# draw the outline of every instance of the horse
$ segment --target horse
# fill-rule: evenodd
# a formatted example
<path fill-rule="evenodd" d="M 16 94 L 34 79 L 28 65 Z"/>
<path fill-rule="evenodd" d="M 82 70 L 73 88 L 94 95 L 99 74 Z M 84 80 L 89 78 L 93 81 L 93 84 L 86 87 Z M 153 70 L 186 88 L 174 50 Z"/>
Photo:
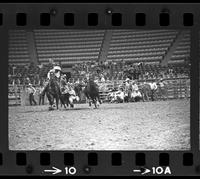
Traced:
<path fill-rule="evenodd" d="M 100 99 L 99 93 L 99 89 L 97 85 L 94 81 L 90 79 L 87 83 L 83 91 L 84 91 L 84 93 L 86 97 L 89 101 L 89 106 L 91 106 L 91 100 L 94 105 L 96 109 L 98 107 L 98 103 L 100 104 L 102 103 Z"/>
<path fill-rule="evenodd" d="M 145 83 L 139 86 L 139 91 L 141 92 L 143 101 L 149 101 L 151 97 L 152 102 L 153 101 L 155 101 L 155 96 L 157 99 L 156 94 L 156 89 L 152 89 L 151 84 L 149 83 Z"/>
<path fill-rule="evenodd" d="M 149 98 L 150 94 L 151 96 L 151 89 L 149 84 L 148 83 L 144 83 L 144 84 L 139 85 L 139 91 L 141 92 L 142 96 L 143 103 L 145 101 L 149 101 L 150 96 Z"/>
<path fill-rule="evenodd" d="M 58 110 L 58 106 L 59 100 L 60 100 L 62 104 L 64 104 L 65 109 L 66 107 L 62 98 L 61 97 L 61 93 L 59 84 L 59 80 L 57 78 L 54 74 L 51 74 L 50 77 L 49 83 L 47 85 L 45 89 L 46 95 L 49 101 L 50 106 L 49 109 L 49 110 L 53 110 L 54 108 L 53 109 L 54 103 L 54 98 L 56 101 L 56 107 Z"/>

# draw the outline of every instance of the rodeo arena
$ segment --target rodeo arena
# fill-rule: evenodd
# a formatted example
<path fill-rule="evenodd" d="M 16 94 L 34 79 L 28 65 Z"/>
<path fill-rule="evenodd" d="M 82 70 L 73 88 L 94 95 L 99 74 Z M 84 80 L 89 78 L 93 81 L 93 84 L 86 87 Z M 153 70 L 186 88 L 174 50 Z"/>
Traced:
<path fill-rule="evenodd" d="M 164 30 L 65 30 L 36 29 L 38 30 L 9 30 L 9 70 L 8 83 L 9 139 L 9 150 L 15 150 L 190 150 L 190 144 L 190 31 Z"/>

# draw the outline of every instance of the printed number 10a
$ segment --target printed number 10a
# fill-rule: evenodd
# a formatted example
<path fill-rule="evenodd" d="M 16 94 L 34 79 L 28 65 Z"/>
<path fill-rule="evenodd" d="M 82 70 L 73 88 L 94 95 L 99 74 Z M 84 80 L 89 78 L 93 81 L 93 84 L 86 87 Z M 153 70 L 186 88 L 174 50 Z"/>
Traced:
<path fill-rule="evenodd" d="M 76 173 L 76 168 L 74 167 L 65 167 L 66 176 L 67 175 L 75 175 Z"/>

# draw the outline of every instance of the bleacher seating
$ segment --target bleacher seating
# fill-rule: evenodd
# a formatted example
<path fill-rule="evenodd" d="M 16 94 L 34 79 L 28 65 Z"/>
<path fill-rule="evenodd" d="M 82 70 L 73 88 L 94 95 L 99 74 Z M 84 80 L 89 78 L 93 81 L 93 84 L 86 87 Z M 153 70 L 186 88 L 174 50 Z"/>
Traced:
<path fill-rule="evenodd" d="M 28 66 L 30 62 L 30 54 L 31 47 L 28 42 L 27 33 L 25 30 L 12 30 L 9 34 L 9 64 L 12 65 L 17 66 L 15 73 L 19 73 L 23 76 L 28 73 L 31 74 L 38 74 L 43 77 L 45 77 L 49 69 L 45 65 L 49 63 L 49 58 L 54 59 L 55 63 L 60 63 L 64 66 L 67 65 L 72 66 L 77 63 L 81 63 L 91 61 L 99 61 L 103 60 L 112 61 L 119 61 L 123 60 L 126 62 L 136 63 L 141 62 L 145 62 L 146 65 L 151 64 L 149 69 L 153 71 L 158 71 L 162 68 L 159 65 L 163 58 L 168 52 L 170 48 L 179 37 L 180 31 L 172 30 L 59 30 L 41 29 L 32 31 L 34 37 L 32 40 L 36 49 L 34 53 L 36 53 L 37 61 L 45 66 L 40 70 L 36 71 L 36 68 L 25 69 L 24 65 Z M 189 58 L 190 54 L 190 31 L 182 31 L 184 34 L 184 38 L 179 42 L 168 63 L 169 65 L 176 66 L 176 64 L 183 64 L 184 60 Z M 106 33 L 110 38 L 110 40 L 106 42 Z M 9 75 L 13 72 L 12 68 L 9 68 Z M 117 69 L 115 73 L 119 73 L 121 69 Z M 105 51 L 108 52 L 103 55 L 100 54 Z M 144 73 L 148 69 L 143 70 Z M 106 43 L 108 45 L 102 45 Z"/>
<path fill-rule="evenodd" d="M 185 31 L 184 37 L 180 42 L 176 48 L 175 52 L 173 53 L 172 57 L 169 62 L 170 63 L 180 63 L 184 62 L 185 59 L 190 57 L 190 31 Z"/>
<path fill-rule="evenodd" d="M 113 30 L 112 35 L 113 33 L 112 38 L 111 40 L 107 58 L 108 62 L 109 61 L 113 60 L 118 61 L 122 60 L 127 61 L 142 62 L 140 61 L 147 62 L 156 62 L 154 61 L 160 62 L 163 58 L 163 57 L 167 52 L 168 49 L 176 38 L 178 31 L 172 30 L 148 30 L 144 31 L 130 30 Z"/>
<path fill-rule="evenodd" d="M 105 30 L 46 30 L 33 30 L 38 63 L 48 63 L 49 59 L 52 58 L 57 62 L 61 62 L 63 64 L 71 64 L 92 61 L 98 61 L 100 56 L 101 50 L 108 50 L 107 57 L 107 61 L 118 61 L 122 60 L 126 61 L 155 63 L 159 63 L 177 38 L 179 32 L 175 30 L 112 30 L 112 37 L 108 49 L 102 49 L 102 45 L 104 42 Z M 12 30 L 9 34 L 9 63 L 14 64 L 28 64 L 30 61 L 26 30 Z M 169 63 L 174 63 L 184 61 L 184 59 L 189 57 L 190 51 L 190 32 L 185 30 L 185 35 L 177 47 Z"/>
<path fill-rule="evenodd" d="M 9 63 L 11 64 L 15 64 L 22 65 L 29 64 L 30 61 L 28 47 L 28 43 L 27 39 L 26 32 L 25 30 L 12 30 L 10 31 L 9 32 Z"/>
<path fill-rule="evenodd" d="M 22 30 L 13 30 L 9 31 L 9 65 L 8 69 L 9 73 L 9 84 L 11 84 L 9 89 L 12 89 L 13 80 L 17 85 L 20 80 L 20 84 L 24 84 L 24 79 L 28 76 L 31 82 L 43 79 L 45 79 L 49 70 L 49 59 L 53 59 L 56 64 L 60 63 L 64 66 L 71 67 L 78 63 L 81 64 L 84 62 L 98 62 L 108 61 L 120 62 L 115 64 L 111 78 L 108 73 L 104 76 L 109 80 L 120 80 L 124 81 L 124 73 L 125 71 L 121 65 L 123 61 L 130 65 L 136 65 L 140 62 L 144 62 L 142 66 L 138 67 L 139 80 L 142 81 L 157 79 L 162 76 L 165 80 L 178 80 L 182 78 L 188 79 L 190 71 L 188 65 L 184 62 L 190 60 L 190 31 L 164 30 L 82 30 L 59 30 L 42 29 L 30 31 Z M 10 97 L 13 104 L 18 104 L 21 97 L 19 92 L 15 89 L 9 91 Z M 71 74 L 73 79 L 83 78 L 82 71 L 78 69 L 78 74 Z M 168 66 L 161 66 L 160 63 L 165 56 Z M 33 66 L 29 66 L 31 62 L 36 62 Z M 174 85 L 172 85 L 172 94 L 174 91 Z M 35 66 L 38 62 L 40 66 Z M 172 70 L 172 73 L 167 70 Z"/>
<path fill-rule="evenodd" d="M 94 60 L 94 61 L 98 60 L 101 47 L 104 36 L 105 31 L 103 30 L 34 30 L 35 41 L 38 57 L 38 61 L 42 63 L 48 63 L 49 59 L 49 58 L 53 58 L 55 62 L 60 62 L 63 64 L 71 64 L 85 62 Z"/>

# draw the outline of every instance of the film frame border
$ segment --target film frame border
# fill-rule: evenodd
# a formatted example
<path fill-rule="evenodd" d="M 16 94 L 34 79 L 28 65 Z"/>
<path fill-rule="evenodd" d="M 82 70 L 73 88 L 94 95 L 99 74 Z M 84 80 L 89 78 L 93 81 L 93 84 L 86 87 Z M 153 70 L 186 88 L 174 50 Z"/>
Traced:
<path fill-rule="evenodd" d="M 39 28 L 48 29 L 108 29 L 165 29 L 190 30 L 191 34 L 191 57 L 192 61 L 191 70 L 191 113 L 190 130 L 191 136 L 190 140 L 191 146 L 191 150 L 187 151 L 102 151 L 15 151 L 8 151 L 8 120 L 7 81 L 7 69 L 1 72 L 0 78 L 3 83 L 3 88 L 0 88 L 1 94 L 5 94 L 0 102 L 0 111 L 1 115 L 0 126 L 0 175 L 42 175 L 41 171 L 45 169 L 49 166 L 55 166 L 59 167 L 74 166 L 78 169 L 76 175 L 129 175 L 134 176 L 135 174 L 131 172 L 134 168 L 159 166 L 161 159 L 160 155 L 165 157 L 167 163 L 169 158 L 169 165 L 172 170 L 172 175 L 199 175 L 200 173 L 199 127 L 199 68 L 199 50 L 200 12 L 199 14 L 200 4 L 170 4 L 166 3 L 160 4 L 128 4 L 83 4 L 25 4 L 11 4 L 1 4 L 0 7 L 0 36 L 2 41 L 0 46 L 2 50 L 0 53 L 3 60 L 0 61 L 0 66 L 7 66 L 8 52 L 8 35 L 7 33 L 9 29 L 35 29 Z M 170 25 L 159 26 L 159 13 L 170 13 Z M 88 26 L 88 13 L 98 13 L 98 25 Z M 74 13 L 74 24 L 69 26 L 64 24 L 64 13 Z M 16 25 L 17 13 L 27 13 L 26 19 L 27 25 Z M 45 13 L 50 14 L 50 25 L 40 26 L 40 14 Z M 193 14 L 193 25 L 183 25 L 183 13 Z M 135 13 L 145 14 L 145 25 L 137 25 L 135 19 Z M 121 14 L 121 25 L 112 25 L 112 14 Z M 65 163 L 64 159 L 68 153 L 73 161 Z M 97 164 L 91 164 L 88 160 L 95 159 L 97 155 Z M 39 160 L 43 157 L 47 163 Z M 143 162 L 136 164 L 137 160 L 142 160 Z M 88 153 L 91 157 L 88 158 Z M 13 173 L 10 173 L 11 169 Z"/>

